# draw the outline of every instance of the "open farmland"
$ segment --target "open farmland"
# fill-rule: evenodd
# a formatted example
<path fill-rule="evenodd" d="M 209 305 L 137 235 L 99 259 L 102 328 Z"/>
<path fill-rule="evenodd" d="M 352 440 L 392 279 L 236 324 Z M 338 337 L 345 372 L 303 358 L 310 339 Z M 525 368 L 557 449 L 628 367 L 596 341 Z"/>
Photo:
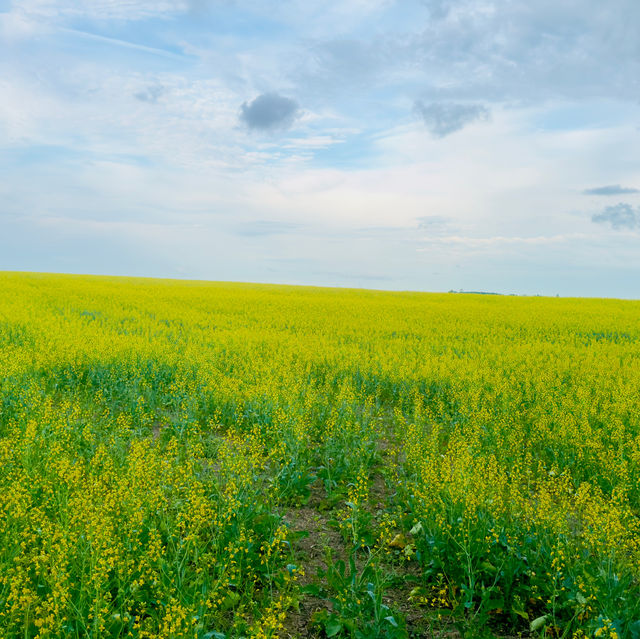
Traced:
<path fill-rule="evenodd" d="M 344 637 L 515 636 L 638 638 L 640 629 L 640 302 L 408 293 L 6 273 L 0 275 L 0 637 Z"/>

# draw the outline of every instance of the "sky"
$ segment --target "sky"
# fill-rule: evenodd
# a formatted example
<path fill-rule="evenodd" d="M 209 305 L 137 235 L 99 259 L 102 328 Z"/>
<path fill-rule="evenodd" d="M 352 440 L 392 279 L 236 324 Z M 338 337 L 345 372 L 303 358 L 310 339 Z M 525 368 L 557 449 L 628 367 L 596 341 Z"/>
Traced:
<path fill-rule="evenodd" d="M 535 295 L 640 298 L 640 2 L 636 0 L 305 0 L 0 0 L 0 269 L 282 283 L 420 291 L 472 290 Z"/>

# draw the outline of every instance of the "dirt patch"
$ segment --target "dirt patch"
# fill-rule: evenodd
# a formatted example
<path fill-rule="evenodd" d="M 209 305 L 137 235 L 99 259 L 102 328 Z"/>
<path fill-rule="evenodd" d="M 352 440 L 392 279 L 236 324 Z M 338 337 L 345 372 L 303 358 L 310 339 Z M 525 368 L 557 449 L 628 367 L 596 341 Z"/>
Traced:
<path fill-rule="evenodd" d="M 299 582 L 303 586 L 312 582 L 319 568 L 326 569 L 326 549 L 331 548 L 334 559 L 346 559 L 347 555 L 342 536 L 330 523 L 334 512 L 319 509 L 325 498 L 325 490 L 317 480 L 311 487 L 311 495 L 306 505 L 299 507 L 290 508 L 284 515 L 283 520 L 298 539 L 294 542 L 294 548 L 296 555 L 300 557 L 305 573 Z"/>
<path fill-rule="evenodd" d="M 311 486 L 312 493 L 306 506 L 289 509 L 285 514 L 283 520 L 294 534 L 294 550 L 305 573 L 299 577 L 298 583 L 302 589 L 315 581 L 319 569 L 327 570 L 326 549 L 330 548 L 334 559 L 346 559 L 347 555 L 342 537 L 339 532 L 330 526 L 331 513 L 317 509 L 324 498 L 324 489 L 317 482 Z M 312 638 L 324 636 L 313 626 L 312 619 L 314 613 L 330 607 L 325 600 L 305 594 L 300 600 L 296 609 L 288 611 L 285 623 L 284 636 L 292 639 Z"/>
<path fill-rule="evenodd" d="M 318 570 L 327 571 L 327 551 L 330 550 L 331 562 L 341 560 L 348 564 L 350 554 L 354 552 L 336 527 L 336 521 L 344 507 L 344 496 L 338 502 L 328 498 L 323 483 L 317 479 L 310 487 L 311 493 L 305 505 L 290 507 L 284 513 L 283 520 L 290 529 L 294 552 L 299 566 L 303 568 L 305 574 L 300 576 L 298 582 L 302 592 L 295 606 L 287 612 L 282 635 L 288 639 L 325 638 L 324 630 L 314 624 L 314 615 L 332 609 L 328 601 L 304 592 L 306 586 L 319 586 Z M 460 635 L 444 620 L 438 620 L 432 613 L 411 600 L 411 591 L 422 582 L 420 565 L 415 561 L 401 561 L 380 557 L 391 580 L 384 593 L 383 602 L 391 609 L 400 613 L 405 621 L 409 639 L 437 637 L 441 639 L 460 639 Z M 396 486 L 380 463 L 371 468 L 369 478 L 369 492 L 367 503 L 360 505 L 370 514 L 374 531 L 386 512 L 392 512 L 397 494 Z M 379 452 L 382 457 L 397 457 L 398 449 L 388 438 L 380 438 Z M 361 569 L 361 562 L 366 561 L 365 554 L 358 551 L 354 556 L 357 571 Z"/>
<path fill-rule="evenodd" d="M 379 472 L 374 472 L 370 481 L 368 507 L 373 511 L 379 511 L 387 508 L 391 499 L 395 496 L 395 490 L 389 487 L 383 475 Z"/>
<path fill-rule="evenodd" d="M 151 427 L 152 431 L 152 438 L 154 442 L 159 438 L 163 431 L 167 426 L 166 422 L 159 420 L 153 422 Z"/>
<path fill-rule="evenodd" d="M 323 485 L 317 480 L 311 487 L 311 494 L 306 505 L 288 509 L 282 518 L 292 532 L 295 553 L 306 573 L 297 581 L 302 589 L 317 582 L 318 570 L 327 570 L 327 549 L 331 549 L 331 561 L 343 560 L 347 564 L 349 560 L 348 544 L 335 526 L 335 516 L 342 506 L 337 506 L 332 510 L 324 510 L 327 500 Z M 418 564 L 389 565 L 389 571 L 398 574 L 398 586 L 387 589 L 383 602 L 401 612 L 407 621 L 407 628 L 411 637 L 431 636 L 431 632 L 424 634 L 424 616 L 422 611 L 409 601 L 409 594 L 416 583 L 409 583 L 405 578 L 410 573 L 420 574 Z M 330 608 L 330 604 L 325 600 L 305 594 L 301 598 L 296 609 L 288 611 L 283 636 L 289 638 L 324 637 L 323 632 L 313 626 L 313 614 Z M 374 469 L 370 478 L 368 503 L 364 507 L 375 517 L 386 511 L 395 497 L 395 490 L 388 483 L 379 469 Z M 359 568 L 361 557 L 355 556 L 356 564 Z"/>

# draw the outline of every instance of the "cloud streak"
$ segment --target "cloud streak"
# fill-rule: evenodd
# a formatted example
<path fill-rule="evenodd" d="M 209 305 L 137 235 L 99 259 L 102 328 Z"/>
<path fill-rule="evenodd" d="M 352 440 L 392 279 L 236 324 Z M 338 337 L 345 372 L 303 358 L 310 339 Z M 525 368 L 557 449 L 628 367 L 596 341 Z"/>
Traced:
<path fill-rule="evenodd" d="M 619 184 L 615 185 L 610 185 L 583 190 L 583 194 L 587 195 L 610 196 L 640 193 L 639 189 L 627 187 L 623 187 Z"/>
<path fill-rule="evenodd" d="M 532 236 L 528 237 L 510 236 L 500 236 L 482 237 L 460 236 L 456 235 L 430 238 L 423 239 L 423 242 L 431 245 L 442 245 L 461 246 L 471 248 L 482 248 L 491 249 L 499 246 L 524 245 L 542 246 L 549 245 L 566 243 L 573 240 L 580 240 L 592 237 L 581 233 L 572 233 L 570 234 L 562 234 L 550 236 Z M 428 246 L 415 249 L 420 252 L 429 250 Z"/>
<path fill-rule="evenodd" d="M 59 30 L 64 33 L 86 39 L 105 44 L 123 48 L 130 49 L 149 54 L 175 60 L 182 60 L 184 56 L 161 48 L 148 46 L 120 38 L 109 37 L 83 30 L 68 28 L 60 28 Z"/>

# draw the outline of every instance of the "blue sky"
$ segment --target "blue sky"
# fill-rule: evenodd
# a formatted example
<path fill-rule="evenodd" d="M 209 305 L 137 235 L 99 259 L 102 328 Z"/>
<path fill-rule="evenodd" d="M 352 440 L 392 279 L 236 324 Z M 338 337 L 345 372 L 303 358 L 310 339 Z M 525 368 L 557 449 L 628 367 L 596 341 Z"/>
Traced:
<path fill-rule="evenodd" d="M 640 4 L 635 0 L 529 0 L 282 0 L 276 4 L 253 0 L 0 0 L 0 269 L 173 277 L 435 291 L 480 290 L 529 294 L 640 297 Z"/>

